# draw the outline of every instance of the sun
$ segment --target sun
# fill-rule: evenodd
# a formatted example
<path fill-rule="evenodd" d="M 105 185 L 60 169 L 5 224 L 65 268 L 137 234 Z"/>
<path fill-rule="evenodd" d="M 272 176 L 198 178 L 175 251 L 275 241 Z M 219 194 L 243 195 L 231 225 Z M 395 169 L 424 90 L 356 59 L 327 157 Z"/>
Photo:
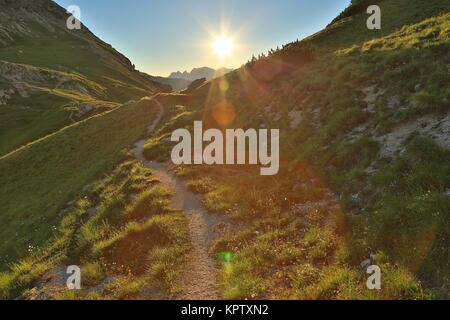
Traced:
<path fill-rule="evenodd" d="M 221 36 L 217 38 L 216 38 L 213 44 L 214 53 L 220 57 L 222 59 L 223 59 L 231 54 L 235 47 L 232 41 L 229 37 L 225 36 Z"/>

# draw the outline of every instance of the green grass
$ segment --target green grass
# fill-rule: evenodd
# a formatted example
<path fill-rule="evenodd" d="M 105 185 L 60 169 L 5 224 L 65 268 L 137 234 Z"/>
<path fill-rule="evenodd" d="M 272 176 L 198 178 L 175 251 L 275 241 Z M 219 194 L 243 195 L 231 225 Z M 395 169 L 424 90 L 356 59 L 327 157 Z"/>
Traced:
<path fill-rule="evenodd" d="M 389 50 L 395 50 L 407 48 L 427 48 L 440 45 L 441 44 L 449 41 L 450 31 L 450 15 L 448 12 L 444 14 L 424 20 L 418 23 L 410 25 L 406 25 L 398 31 L 384 37 L 379 38 L 366 42 L 362 47 L 362 51 L 369 51 L 374 50 L 378 51 Z"/>
<path fill-rule="evenodd" d="M 71 123 L 70 117 L 71 111 L 66 108 L 70 100 L 54 95 L 49 95 L 42 92 L 33 95 L 31 99 L 15 98 L 9 101 L 7 106 L 0 108 L 0 143 L 0 155 L 4 155 L 22 145 L 58 130 Z"/>
<path fill-rule="evenodd" d="M 118 103 L 97 100 L 93 97 L 69 90 L 40 88 L 40 90 L 32 95 L 28 98 L 23 98 L 16 95 L 4 106 L 0 110 L 0 125 L 2 129 L 0 131 L 0 156 L 3 156 L 26 144 L 55 132 L 75 122 L 112 109 L 118 106 Z M 79 103 L 89 103 L 93 108 L 93 110 L 77 118 Z"/>
<path fill-rule="evenodd" d="M 112 105 L 142 98 L 155 93 L 162 88 L 159 85 L 146 80 L 138 74 L 126 58 L 122 56 L 111 47 L 86 32 L 76 36 L 65 30 L 61 32 L 50 32 L 37 23 L 24 19 L 27 26 L 33 33 L 33 37 L 14 35 L 14 40 L 10 45 L 0 47 L 0 64 L 8 63 L 15 63 L 19 69 L 26 69 L 24 82 L 39 91 L 27 98 L 20 97 L 17 93 L 0 111 L 0 156 L 12 151 L 26 143 L 31 142 L 68 125 L 74 120 L 80 120 L 71 118 L 71 111 L 63 107 L 80 102 L 103 100 Z M 72 85 L 73 89 L 61 88 L 59 79 L 65 79 L 64 85 Z M 87 92 L 82 89 L 78 89 L 78 84 L 86 88 Z M 38 77 L 26 78 L 35 73 Z M 64 21 L 61 20 L 61 28 Z M 93 112 L 90 116 L 99 112 Z"/>
<path fill-rule="evenodd" d="M 144 100 L 138 103 L 126 105 L 105 114 L 77 123 L 43 139 L 31 144 L 0 160 L 0 181 L 3 186 L 0 192 L 0 197 L 3 208 L 3 213 L 0 219 L 3 227 L 0 231 L 0 238 L 4 239 L 0 247 L 1 265 L 3 269 L 10 263 L 23 256 L 29 246 L 39 247 L 51 237 L 54 228 L 61 219 L 59 214 L 66 204 L 78 194 L 99 175 L 112 169 L 125 155 L 124 151 L 143 136 L 155 113 L 155 109 L 149 101 Z"/>
<path fill-rule="evenodd" d="M 83 284 L 86 286 L 94 286 L 100 284 L 103 279 L 105 279 L 105 271 L 102 265 L 97 261 L 93 262 L 87 263 L 82 266 L 81 273 L 83 277 Z"/>
<path fill-rule="evenodd" d="M 152 138 L 144 145 L 144 149 L 143 153 L 147 160 L 161 160 L 163 161 L 168 159 L 170 155 L 171 149 L 171 144 L 166 143 L 165 139 L 170 139 L 170 135 L 164 135 L 164 136 Z"/>
<path fill-rule="evenodd" d="M 179 128 L 184 128 L 188 129 L 192 128 L 194 120 L 198 120 L 200 116 L 199 112 L 186 111 L 186 107 L 180 106 L 175 106 L 166 111 L 166 115 L 162 122 L 163 124 L 158 130 L 156 134 L 144 145 L 144 156 L 149 160 L 160 160 L 164 161 L 170 159 L 170 154 L 173 144 L 168 142 L 173 131 Z"/>
<path fill-rule="evenodd" d="M 439 0 L 432 0 L 425 2 L 418 0 L 386 0 L 379 3 L 382 13 L 382 30 L 367 30 L 366 23 L 368 16 L 364 10 L 360 13 L 337 21 L 322 31 L 306 39 L 321 48 L 333 50 L 352 47 L 354 45 L 360 45 L 373 39 L 393 34 L 398 31 L 404 26 L 419 23 L 431 17 L 438 16 L 449 11 L 449 4 Z M 292 44 L 287 50 L 295 50 L 296 44 Z"/>
<path fill-rule="evenodd" d="M 119 81 L 130 87 L 147 90 L 155 89 L 156 87 L 151 88 L 152 84 L 147 82 L 128 66 L 123 63 L 119 54 L 105 44 L 97 40 L 78 37 L 66 32 L 57 35 L 56 37 L 37 24 L 30 23 L 30 28 L 32 28 L 35 35 L 39 34 L 40 38 L 32 38 L 28 37 L 16 38 L 14 44 L 0 48 L 0 55 L 1 59 L 9 62 L 20 63 L 70 73 L 78 73 L 89 79 L 102 85 L 108 90 L 108 95 L 114 100 L 118 99 L 122 94 L 120 88 L 116 88 L 113 81 Z M 145 96 L 144 92 L 140 97 Z"/>
<path fill-rule="evenodd" d="M 222 265 L 222 296 L 233 299 L 278 298 L 303 299 L 411 299 L 448 298 L 449 274 L 448 234 L 449 191 L 448 148 L 438 145 L 428 137 L 412 136 L 402 145 L 399 154 L 387 159 L 380 158 L 381 144 L 376 137 L 393 131 L 406 122 L 413 123 L 425 115 L 431 118 L 447 115 L 450 100 L 446 89 L 449 85 L 448 58 L 449 47 L 448 26 L 450 5 L 441 1 L 423 2 L 419 1 L 385 0 L 380 3 L 383 14 L 383 27 L 381 31 L 368 31 L 365 25 L 367 15 L 362 13 L 342 19 L 327 29 L 301 42 L 289 45 L 269 58 L 248 65 L 225 77 L 230 87 L 225 93 L 219 90 L 221 79 L 211 82 L 194 92 L 192 110 L 202 112 L 201 118 L 212 126 L 217 126 L 212 110 L 216 104 L 224 100 L 235 108 L 236 117 L 230 127 L 257 128 L 261 126 L 282 128 L 282 170 L 277 177 L 265 180 L 244 167 L 234 171 L 219 167 L 183 167 L 179 171 L 193 191 L 204 194 L 204 203 L 209 210 L 226 215 L 232 219 L 231 226 L 240 226 L 217 241 L 216 254 L 231 253 L 232 261 L 219 260 Z M 383 271 L 383 291 L 371 292 L 365 286 L 367 277 L 359 264 L 371 254 L 377 254 L 377 263 Z M 373 110 L 368 110 L 363 89 L 374 85 L 382 92 L 374 102 Z M 303 120 L 297 128 L 289 129 L 288 113 L 294 109 L 301 111 Z M 319 205 L 300 213 L 291 207 L 295 204 L 310 204 Z M 267 116 L 264 110 L 268 106 L 282 117 L 278 122 Z M 393 97 L 399 101 L 399 106 L 392 107 Z"/>
<path fill-rule="evenodd" d="M 382 247 L 389 258 L 400 262 L 418 274 L 428 286 L 439 288 L 436 293 L 444 298 L 448 289 L 450 275 L 447 267 L 450 262 L 450 255 L 448 249 L 450 234 L 449 214 L 450 210 L 450 199 L 446 193 L 450 185 L 450 167 L 447 160 L 450 155 L 449 150 L 441 148 L 427 138 L 416 136 L 409 142 L 406 153 L 391 163 L 385 164 L 373 178 L 374 188 L 384 188 L 383 192 L 374 199 L 375 210 L 373 216 L 368 217 L 368 224 L 371 236 L 369 239 L 378 247 Z M 394 238 L 383 236 L 382 230 L 395 230 L 398 237 Z"/>
<path fill-rule="evenodd" d="M 189 247 L 189 240 L 185 218 L 182 213 L 172 210 L 167 204 L 168 191 L 161 187 L 150 170 L 133 160 L 125 160 L 107 175 L 91 184 L 80 197 L 68 210 L 65 217 L 56 227 L 54 236 L 47 245 L 29 254 L 7 272 L 0 273 L 0 298 L 30 297 L 27 289 L 37 285 L 38 281 L 53 268 L 71 264 L 81 265 L 82 275 L 82 290 L 75 293 L 67 290 L 64 283 L 57 283 L 51 286 L 45 284 L 37 287 L 51 299 L 75 300 L 80 299 L 110 299 L 153 298 L 163 295 L 169 297 L 179 291 L 178 281 Z"/>
<path fill-rule="evenodd" d="M 141 194 L 127 210 L 126 219 L 137 220 L 142 219 L 142 217 L 148 216 L 152 212 L 163 212 L 168 210 L 169 206 L 169 199 L 166 197 L 170 196 L 170 192 L 162 188 L 153 188 Z M 154 196 L 157 195 L 158 197 Z"/>
<path fill-rule="evenodd" d="M 226 169 L 202 167 L 189 167 L 181 170 L 181 175 L 186 178 L 187 184 L 198 183 L 206 178 L 211 180 L 208 187 L 213 189 L 205 193 L 205 203 L 208 207 L 208 199 L 214 199 L 211 209 L 221 207 L 216 211 L 232 219 L 233 232 L 225 234 L 217 240 L 214 249 L 221 268 L 220 278 L 223 298 L 230 299 L 427 299 L 440 296 L 438 292 L 427 291 L 416 277 L 416 271 L 399 258 L 411 255 L 393 256 L 389 252 L 390 246 L 375 244 L 368 239 L 363 240 L 356 235 L 378 235 L 380 242 L 396 238 L 388 237 L 380 230 L 393 230 L 385 225 L 379 229 L 374 221 L 364 223 L 370 230 L 360 234 L 355 223 L 361 216 L 354 218 L 345 216 L 336 199 L 320 209 L 305 209 L 294 214 L 285 203 L 299 203 L 323 201 L 327 189 L 316 194 L 311 192 L 312 185 L 301 191 L 293 191 L 289 186 L 292 181 L 287 179 L 292 173 L 281 172 L 280 181 L 285 181 L 276 189 L 280 197 L 274 197 L 272 187 L 269 183 L 254 182 L 255 176 L 242 171 L 224 174 Z M 359 265 L 372 251 L 367 252 L 368 247 L 386 250 L 377 252 L 377 265 L 381 266 L 383 277 L 383 291 L 375 292 L 366 289 L 367 277 Z M 447 264 L 444 252 L 440 251 L 441 267 Z M 304 180 L 308 179 L 305 172 L 299 171 L 294 174 Z M 233 192 L 222 193 L 225 187 L 233 188 Z M 259 188 L 257 192 L 250 192 L 252 186 Z M 402 230 L 397 221 L 397 233 Z M 438 264 L 432 263 L 435 273 Z M 373 215 L 366 218 L 377 220 Z M 404 240 L 412 242 L 412 237 Z M 393 218 L 392 213 L 386 217 Z"/>
<path fill-rule="evenodd" d="M 448 298 L 449 286 L 449 166 L 449 150 L 415 133 L 403 145 L 404 150 L 393 157 L 384 159 L 379 156 L 381 145 L 375 138 L 391 131 L 404 122 L 447 113 L 449 98 L 449 73 L 448 4 L 438 0 L 428 1 L 385 0 L 380 3 L 383 13 L 382 31 L 367 31 L 365 13 L 342 18 L 325 30 L 299 43 L 290 44 L 270 58 L 250 65 L 226 76 L 229 86 L 226 92 L 219 90 L 222 79 L 210 82 L 194 92 L 190 108 L 170 108 L 159 131 L 144 147 L 149 159 L 167 159 L 171 147 L 166 138 L 176 127 L 190 128 L 194 120 L 201 119 L 215 127 L 214 106 L 224 99 L 236 109 L 233 127 L 282 127 L 282 169 L 277 177 L 262 177 L 251 167 L 181 167 L 178 171 L 192 191 L 203 194 L 205 206 L 211 211 L 226 216 L 231 232 L 225 231 L 215 243 L 222 297 L 230 299 L 411 299 Z M 51 236 L 48 225 L 55 225 L 59 234 L 42 255 L 30 255 L 0 276 L 2 296 L 10 297 L 26 288 L 51 266 L 68 258 L 67 248 L 77 248 L 71 258 L 80 259 L 93 285 L 106 275 L 115 275 L 115 282 L 106 286 L 114 298 L 134 298 L 150 285 L 169 293 L 178 291 L 176 280 L 188 246 L 184 220 L 180 213 L 171 211 L 167 202 L 168 192 L 154 185 L 154 181 L 139 167 L 120 188 L 115 184 L 126 170 L 92 186 L 92 193 L 79 192 L 99 174 L 110 171 L 119 160 L 118 152 L 144 132 L 144 117 L 138 106 L 128 106 L 73 126 L 0 160 L 0 182 L 7 187 L 0 192 L 0 198 L 6 209 L 0 222 L 8 227 L 0 232 L 1 239 L 15 239 L 15 244 L 3 242 L 0 252 L 18 257 L 12 251 L 17 245 L 22 253 L 32 244 L 31 249 Z M 372 292 L 365 287 L 367 277 L 359 264 L 374 253 L 382 272 L 382 291 Z M 376 99 L 373 112 L 365 109 L 363 89 L 374 85 L 385 91 Z M 288 113 L 294 109 L 302 111 L 303 120 L 297 128 L 289 129 Z M 92 77 L 111 91 L 123 89 L 125 81 L 105 78 L 101 81 Z M 61 220 L 57 215 L 67 202 L 78 198 L 71 213 Z M 282 116 L 278 123 L 262 112 L 269 105 Z M 71 298 L 105 298 L 101 294 L 84 292 Z M 87 209 L 98 204 L 97 214 L 85 221 Z M 392 97 L 397 97 L 401 105 L 394 108 L 390 106 Z M 125 125 L 128 119 L 133 117 L 133 127 Z M 61 146 L 63 152 L 56 152 L 53 146 Z M 45 212 L 42 221 L 36 212 Z"/>
<path fill-rule="evenodd" d="M 206 194 L 213 190 L 214 181 L 207 177 L 203 177 L 205 178 L 194 179 L 189 181 L 187 181 L 186 185 L 190 191 L 200 194 Z"/>

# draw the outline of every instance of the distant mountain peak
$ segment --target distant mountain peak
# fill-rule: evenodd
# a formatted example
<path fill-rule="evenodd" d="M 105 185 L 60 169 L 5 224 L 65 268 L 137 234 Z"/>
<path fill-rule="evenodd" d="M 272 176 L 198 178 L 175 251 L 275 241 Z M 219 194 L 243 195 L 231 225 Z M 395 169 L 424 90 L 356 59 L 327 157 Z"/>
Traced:
<path fill-rule="evenodd" d="M 208 67 L 201 67 L 197 68 L 193 68 L 190 72 L 186 71 L 181 72 L 181 71 L 174 72 L 170 74 L 169 78 L 174 79 L 184 79 L 186 80 L 193 81 L 204 78 L 207 80 L 210 80 L 216 77 L 221 76 L 232 71 L 232 69 L 223 68 L 217 69 L 218 70 Z"/>

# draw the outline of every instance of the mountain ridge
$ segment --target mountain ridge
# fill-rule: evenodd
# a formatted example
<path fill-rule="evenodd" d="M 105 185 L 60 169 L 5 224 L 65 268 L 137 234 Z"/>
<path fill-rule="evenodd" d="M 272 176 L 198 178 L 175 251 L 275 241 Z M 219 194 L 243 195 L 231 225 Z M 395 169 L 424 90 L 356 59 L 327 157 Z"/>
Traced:
<path fill-rule="evenodd" d="M 0 124 L 4 125 L 6 130 L 0 132 L 0 154 L 11 152 L 16 148 L 48 134 L 76 121 L 108 110 L 133 99 L 139 99 L 159 92 L 170 91 L 169 87 L 141 75 L 128 58 L 100 39 L 82 24 L 81 30 L 68 30 L 66 23 L 69 16 L 66 10 L 51 0 L 25 1 L 0 0 L 1 11 L 0 16 L 0 105 L 3 106 L 0 115 Z"/>
<path fill-rule="evenodd" d="M 209 81 L 210 80 L 214 78 L 222 76 L 232 71 L 233 71 L 233 69 L 223 68 L 215 69 L 208 67 L 202 67 L 198 68 L 193 68 L 190 72 L 186 71 L 182 72 L 181 71 L 173 72 L 169 75 L 169 78 L 184 79 L 186 79 L 190 81 L 193 81 L 204 78 Z"/>

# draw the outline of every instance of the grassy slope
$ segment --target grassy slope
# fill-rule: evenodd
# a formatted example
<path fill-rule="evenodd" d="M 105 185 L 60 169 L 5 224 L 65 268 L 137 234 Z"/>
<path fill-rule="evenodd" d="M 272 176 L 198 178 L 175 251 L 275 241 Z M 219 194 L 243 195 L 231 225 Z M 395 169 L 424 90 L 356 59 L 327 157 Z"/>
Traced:
<path fill-rule="evenodd" d="M 448 114 L 450 97 L 448 68 L 450 5 L 442 1 L 426 1 L 385 0 L 380 3 L 383 14 L 383 30 L 370 32 L 365 25 L 367 16 L 362 13 L 339 20 L 325 30 L 299 43 L 293 43 L 266 59 L 247 66 L 221 79 L 208 83 L 194 93 L 194 113 L 179 109 L 172 122 L 188 126 L 192 116 L 217 126 L 216 120 L 232 116 L 231 127 L 282 127 L 282 171 L 278 177 L 255 179 L 253 172 L 242 169 L 235 172 L 222 168 L 189 168 L 182 171 L 192 189 L 205 194 L 205 203 L 213 211 L 224 212 L 246 227 L 217 241 L 217 253 L 230 252 L 223 264 L 223 295 L 228 298 L 288 298 L 327 299 L 364 298 L 398 299 L 449 298 L 449 222 L 450 202 L 447 194 L 450 184 L 449 150 L 439 146 L 428 137 L 412 134 L 402 146 L 403 154 L 394 154 L 393 159 L 380 157 L 381 144 L 374 139 L 395 129 L 401 124 L 416 122 L 425 115 L 439 118 Z M 383 291 L 369 292 L 365 286 L 366 276 L 358 265 L 372 253 L 377 253 L 377 262 L 383 270 Z M 367 112 L 362 89 L 375 85 L 386 91 L 376 101 L 375 113 Z M 169 150 L 162 139 L 152 139 L 147 146 L 147 155 L 152 158 L 162 150 Z M 292 109 L 302 111 L 302 122 L 294 129 L 290 129 L 289 113 Z M 279 122 L 263 111 L 268 106 L 281 117 Z M 390 100 L 396 95 L 402 107 L 390 108 Z M 354 129 L 362 125 L 362 131 L 353 140 Z M 219 87 L 230 87 L 224 93 Z"/>
<path fill-rule="evenodd" d="M 361 44 L 372 39 L 388 35 L 406 25 L 414 24 L 435 16 L 448 12 L 448 4 L 443 1 L 437 0 L 426 1 L 390 0 L 384 0 L 377 4 L 381 7 L 382 17 L 382 30 L 369 30 L 366 26 L 366 21 L 368 17 L 364 10 L 360 13 L 339 19 L 325 29 L 305 39 L 301 45 L 308 43 L 327 49 L 335 50 L 341 48 L 351 47 L 356 44 Z M 288 54 L 290 49 L 294 50 L 298 43 L 292 43 L 287 46 L 282 54 Z"/>
<path fill-rule="evenodd" d="M 114 98 L 120 97 L 120 93 L 115 88 L 115 82 L 119 81 L 136 90 L 143 90 L 150 91 L 162 88 L 155 83 L 148 81 L 137 72 L 133 70 L 131 65 L 126 65 L 112 48 L 84 30 L 71 32 L 64 30 L 60 33 L 55 34 L 47 31 L 41 26 L 31 21 L 29 25 L 32 30 L 33 34 L 39 35 L 39 38 L 33 37 L 20 37 L 16 39 L 13 44 L 0 48 L 0 57 L 4 60 L 11 62 L 24 64 L 72 73 L 78 73 L 108 88 L 110 96 Z M 76 33 L 81 31 L 81 35 Z"/>
<path fill-rule="evenodd" d="M 0 275 L 0 297 L 11 298 L 20 294 L 46 272 L 62 263 L 77 261 L 83 266 L 83 273 L 87 275 L 86 284 L 97 285 L 106 277 L 113 277 L 117 280 L 106 290 L 115 294 L 104 298 L 127 298 L 141 286 L 157 285 L 168 292 L 175 291 L 174 278 L 183 261 L 183 253 L 188 248 L 182 213 L 172 211 L 165 205 L 167 193 L 156 186 L 149 172 L 131 161 L 118 165 L 127 158 L 128 149 L 144 134 L 154 115 L 153 104 L 148 100 L 117 106 L 132 99 L 137 100 L 165 88 L 140 76 L 129 61 L 86 30 L 70 32 L 58 29 L 65 25 L 66 14 L 50 1 L 41 0 L 38 6 L 50 11 L 37 12 L 50 21 L 50 31 L 35 22 L 27 21 L 27 14 L 22 17 L 32 31 L 32 37 L 14 35 L 14 41 L 0 48 L 0 60 L 20 64 L 20 69 L 36 75 L 35 79 L 48 79 L 29 83 L 35 92 L 29 97 L 14 96 L 0 111 L 0 179 L 4 187 L 0 193 L 2 208 L 0 238 L 0 271 L 11 270 Z M 121 258 L 123 246 L 139 242 L 143 235 L 150 241 L 131 253 L 146 255 L 152 262 L 152 269 L 147 270 L 147 260 L 141 256 Z M 74 118 L 80 103 L 93 104 L 97 108 L 80 119 Z M 116 270 L 117 259 L 126 259 L 123 263 L 127 270 Z M 61 88 L 58 83 L 62 78 L 75 89 Z M 65 286 L 61 287 L 51 298 L 63 297 Z M 151 241 L 155 232 L 166 235 Z M 147 209 L 154 208 L 154 212 L 139 212 L 147 205 Z M 77 90 L 78 83 L 89 91 Z M 91 207 L 99 208 L 93 215 Z M 10 88 L 6 81 L 1 87 Z M 37 9 L 30 2 L 31 11 Z M 139 270 L 131 275 L 128 270 Z M 107 178 L 99 178 L 110 172 Z"/>
<path fill-rule="evenodd" d="M 16 97 L 12 100 L 10 100 L 7 106 L 3 106 L 0 110 L 0 155 L 3 155 L 28 142 L 55 131 L 59 129 L 63 126 L 71 124 L 70 117 L 71 111 L 63 107 L 69 104 L 70 100 L 60 97 L 43 93 L 38 93 L 33 96 L 33 100 L 23 99 Z"/>
<path fill-rule="evenodd" d="M 21 98 L 17 96 L 0 112 L 0 123 L 9 124 L 0 128 L 0 155 L 3 155 L 26 143 L 30 142 L 73 122 L 72 113 L 67 111 L 67 107 L 74 106 L 83 101 L 107 100 L 110 104 L 123 103 L 132 99 L 139 99 L 163 89 L 163 87 L 144 78 L 130 65 L 124 64 L 124 59 L 112 48 L 85 30 L 77 31 L 58 30 L 65 25 L 64 20 L 56 14 L 51 17 L 60 23 L 55 27 L 59 32 L 50 32 L 37 23 L 30 20 L 27 25 L 32 31 L 33 37 L 25 36 L 14 36 L 14 42 L 0 48 L 0 60 L 21 64 L 34 67 L 37 71 L 45 69 L 49 71 L 63 72 L 68 77 L 78 78 L 93 93 L 83 96 L 80 92 L 73 90 L 67 92 L 42 90 L 28 98 Z M 68 100 L 57 99 L 61 95 Z M 51 85 L 39 84 L 52 89 Z M 102 91 L 94 94 L 99 87 Z M 14 131 L 9 127 L 14 124 Z M 17 130 L 21 134 L 14 134 Z M 43 16 L 49 13 L 45 12 Z"/>
<path fill-rule="evenodd" d="M 4 155 L 25 144 L 47 135 L 75 122 L 106 111 L 116 107 L 119 103 L 112 101 L 104 101 L 109 98 L 105 93 L 106 88 L 78 74 L 63 72 L 57 72 L 49 69 L 27 65 L 16 65 L 35 75 L 45 76 L 48 82 L 42 81 L 30 84 L 33 91 L 29 97 L 22 97 L 16 93 L 0 110 L 0 155 Z M 80 103 L 88 103 L 94 109 L 77 118 Z M 56 87 L 57 81 L 53 79 L 67 79 L 68 88 Z M 84 86 L 85 92 L 77 91 L 75 86 Z M 8 83 L 3 83 L 4 88 L 9 88 Z M 129 94 L 130 98 L 135 96 Z"/>
<path fill-rule="evenodd" d="M 24 259 L 12 267 L 10 271 L 0 274 L 0 298 L 11 298 L 19 296 L 28 299 L 109 299 L 154 298 L 169 297 L 180 289 L 177 285 L 178 275 L 183 266 L 189 245 L 186 222 L 182 213 L 174 211 L 169 207 L 169 192 L 161 187 L 152 175 L 151 171 L 131 159 L 127 159 L 109 174 L 91 184 L 66 212 L 65 216 L 55 229 L 55 235 L 46 247 L 34 250 Z M 83 291 L 68 291 L 63 280 L 50 283 L 39 281 L 45 274 L 54 276 L 56 272 L 65 272 L 63 265 L 77 264 L 81 267 Z M 28 291 L 32 286 L 37 289 Z"/>
<path fill-rule="evenodd" d="M 144 100 L 135 104 L 125 105 L 112 111 L 75 124 L 32 144 L 0 160 L 0 178 L 2 186 L 0 193 L 2 208 L 0 238 L 3 239 L 0 247 L 1 265 L 4 270 L 7 263 L 14 261 L 25 253 L 28 247 L 38 247 L 49 239 L 60 218 L 59 213 L 69 201 L 73 199 L 86 185 L 99 175 L 112 170 L 124 156 L 123 151 L 145 134 L 145 129 L 151 122 L 154 112 L 150 102 Z"/>

